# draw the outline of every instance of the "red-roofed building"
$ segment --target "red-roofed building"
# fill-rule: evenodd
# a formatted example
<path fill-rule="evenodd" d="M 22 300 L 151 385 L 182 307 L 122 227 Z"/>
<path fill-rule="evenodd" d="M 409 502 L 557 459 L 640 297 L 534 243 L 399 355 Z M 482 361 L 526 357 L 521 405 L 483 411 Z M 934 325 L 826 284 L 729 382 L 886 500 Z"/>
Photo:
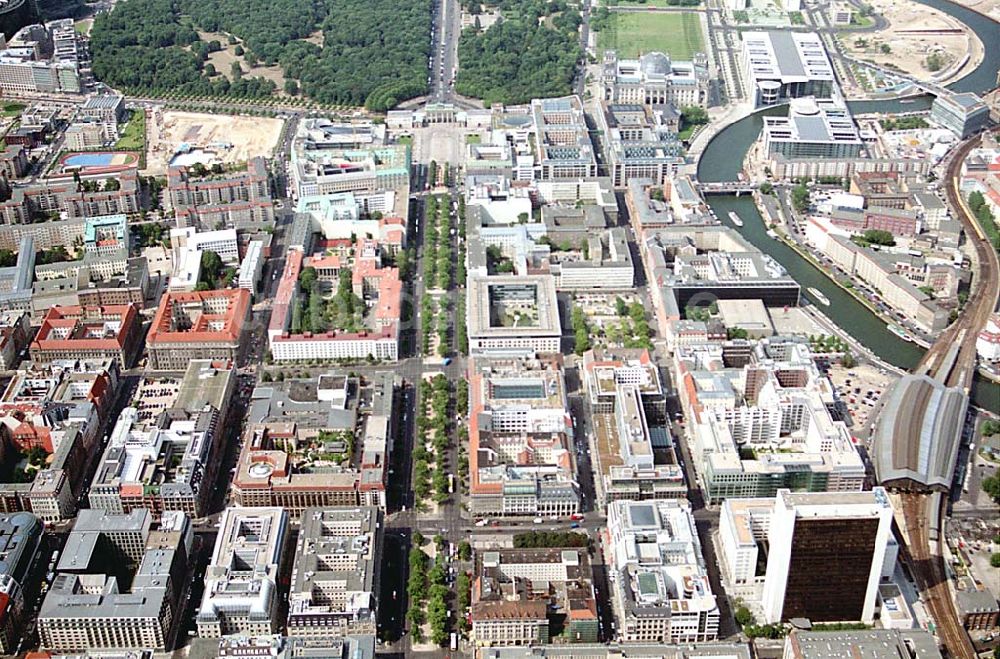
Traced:
<path fill-rule="evenodd" d="M 278 361 L 324 359 L 362 359 L 370 356 L 382 360 L 398 360 L 398 340 L 401 306 L 402 285 L 398 269 L 381 267 L 380 244 L 362 238 L 357 242 L 352 270 L 352 285 L 355 294 L 373 304 L 368 314 L 369 329 L 358 332 L 329 331 L 318 333 L 307 332 L 297 333 L 290 331 L 294 303 L 299 294 L 298 281 L 303 267 L 315 267 L 319 280 L 337 281 L 342 267 L 347 267 L 346 258 L 338 255 L 306 257 L 298 250 L 289 251 L 273 306 L 268 332 L 269 344 L 273 358 Z"/>
<path fill-rule="evenodd" d="M 251 294 L 245 289 L 166 293 L 162 298 L 147 339 L 150 367 L 160 370 L 185 370 L 190 361 L 197 359 L 226 360 L 236 363 L 241 359 L 241 339 L 250 319 L 251 305 Z"/>
<path fill-rule="evenodd" d="M 137 304 L 101 306 L 56 306 L 49 309 L 30 347 L 31 358 L 38 364 L 47 364 L 57 360 L 84 360 L 117 359 L 122 368 L 131 368 L 140 352 L 142 341 L 142 325 Z"/>

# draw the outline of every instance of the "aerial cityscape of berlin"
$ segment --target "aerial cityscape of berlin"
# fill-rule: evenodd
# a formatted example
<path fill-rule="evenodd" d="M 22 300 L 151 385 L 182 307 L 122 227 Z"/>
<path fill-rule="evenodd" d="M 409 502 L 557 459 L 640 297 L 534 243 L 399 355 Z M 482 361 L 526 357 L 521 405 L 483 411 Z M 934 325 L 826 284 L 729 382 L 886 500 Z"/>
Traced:
<path fill-rule="evenodd" d="M 1000 0 L 0 0 L 0 656 L 26 659 L 1000 659 Z"/>

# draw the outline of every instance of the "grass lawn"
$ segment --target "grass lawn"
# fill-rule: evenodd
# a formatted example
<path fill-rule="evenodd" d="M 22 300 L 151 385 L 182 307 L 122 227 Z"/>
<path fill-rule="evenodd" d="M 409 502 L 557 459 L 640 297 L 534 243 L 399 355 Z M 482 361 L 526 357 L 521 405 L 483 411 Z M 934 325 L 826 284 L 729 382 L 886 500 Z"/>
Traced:
<path fill-rule="evenodd" d="M 704 40 L 699 14 L 694 12 L 676 12 L 674 13 L 614 13 L 608 29 L 598 33 L 598 43 L 601 50 L 612 49 L 617 50 L 619 57 L 632 58 L 642 53 L 656 51 L 667 52 L 674 60 L 689 60 L 695 52 L 704 52 Z"/>
<path fill-rule="evenodd" d="M 115 149 L 130 151 L 145 151 L 145 112 L 140 109 L 132 111 L 128 122 L 125 129 L 117 143 L 115 145 Z"/>
<path fill-rule="evenodd" d="M 16 103 L 5 103 L 0 110 L 3 116 L 10 117 L 19 115 L 26 107 L 24 104 Z"/>
<path fill-rule="evenodd" d="M 639 7 L 644 6 L 660 8 L 675 7 L 681 6 L 676 1 L 672 2 L 669 0 L 618 0 L 615 5 L 623 7 Z M 691 5 L 689 6 L 694 7 L 701 6 L 701 3 Z"/>
<path fill-rule="evenodd" d="M 466 137 L 466 144 L 479 144 L 481 141 L 481 136 L 478 134 L 468 134 Z"/>
<path fill-rule="evenodd" d="M 859 14 L 854 14 L 853 19 L 851 23 L 851 28 L 864 28 L 869 27 L 875 24 L 875 19 L 870 16 L 863 16 Z"/>

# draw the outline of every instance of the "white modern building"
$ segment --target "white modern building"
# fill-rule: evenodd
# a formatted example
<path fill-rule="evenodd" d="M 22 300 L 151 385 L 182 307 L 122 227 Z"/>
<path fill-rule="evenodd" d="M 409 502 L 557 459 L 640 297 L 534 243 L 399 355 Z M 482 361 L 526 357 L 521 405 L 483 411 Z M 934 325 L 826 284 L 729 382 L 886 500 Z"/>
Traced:
<path fill-rule="evenodd" d="M 892 574 L 899 547 L 891 533 L 893 511 L 885 489 L 877 487 L 870 491 L 845 493 L 779 491 L 774 498 L 728 499 L 723 503 L 719 533 L 723 574 L 735 595 L 759 604 L 766 623 L 776 623 L 798 617 L 817 622 L 861 621 L 870 625 L 874 618 L 880 584 Z"/>
<path fill-rule="evenodd" d="M 212 558 L 205 575 L 205 589 L 201 605 L 196 619 L 199 637 L 215 638 L 237 634 L 261 636 L 278 632 L 279 572 L 288 540 L 288 515 L 284 509 L 275 507 L 261 508 L 229 507 L 223 513 Z"/>
<path fill-rule="evenodd" d="M 263 255 L 264 245 L 262 241 L 256 240 L 249 242 L 242 262 L 238 274 L 238 286 L 255 294 L 261 275 L 263 266 L 265 259 Z"/>
<path fill-rule="evenodd" d="M 1000 362 L 1000 314 L 995 313 L 990 316 L 985 327 L 978 335 L 976 345 L 980 358 L 987 362 L 994 363 Z"/>
<path fill-rule="evenodd" d="M 561 330 L 554 278 L 550 275 L 500 275 L 485 277 L 474 277 L 469 280 L 467 312 L 469 346 L 470 354 L 502 356 L 528 356 L 539 353 L 560 352 Z"/>
<path fill-rule="evenodd" d="M 201 273 L 201 260 L 204 252 L 209 251 L 216 253 L 224 264 L 236 265 L 240 262 L 236 229 L 226 229 L 200 232 L 194 227 L 171 229 L 170 237 L 172 248 L 172 258 L 174 270 L 169 285 L 171 291 L 191 291 L 197 286 Z"/>
<path fill-rule="evenodd" d="M 714 640 L 718 637 L 719 609 L 711 587 L 690 505 L 686 500 L 654 500 L 650 501 L 613 501 L 608 508 L 609 559 L 613 610 L 617 619 L 620 639 L 624 642 L 647 642 L 667 644 L 694 643 Z"/>
<path fill-rule="evenodd" d="M 171 229 L 170 238 L 175 254 L 180 250 L 197 251 L 212 251 L 219 255 L 223 262 L 232 264 L 239 261 L 239 254 L 237 238 L 237 233 L 235 229 L 227 229 L 211 231 L 198 231 L 193 227 Z"/>
<path fill-rule="evenodd" d="M 844 104 L 831 100 L 819 100 L 811 98 L 791 99 L 788 117 L 764 117 L 764 156 L 771 158 L 779 154 L 789 159 L 810 158 L 857 158 L 865 153 L 864 144 L 850 112 Z"/>
<path fill-rule="evenodd" d="M 742 32 L 742 53 L 743 75 L 747 98 L 752 100 L 755 107 L 770 105 L 789 99 L 811 96 L 821 99 L 832 98 L 837 88 L 833 67 L 819 34 L 811 32 L 773 31 Z"/>

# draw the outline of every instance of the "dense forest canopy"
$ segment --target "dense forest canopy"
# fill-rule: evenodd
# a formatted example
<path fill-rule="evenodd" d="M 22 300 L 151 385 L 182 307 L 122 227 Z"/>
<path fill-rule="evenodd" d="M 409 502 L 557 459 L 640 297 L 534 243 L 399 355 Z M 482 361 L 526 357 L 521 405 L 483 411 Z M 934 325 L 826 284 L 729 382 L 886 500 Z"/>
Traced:
<path fill-rule="evenodd" d="M 220 48 L 222 44 L 201 42 L 197 31 L 229 33 L 240 40 L 246 62 L 281 66 L 286 78 L 298 80 L 303 94 L 322 102 L 366 106 L 379 111 L 425 92 L 430 44 L 431 0 L 121 0 L 112 11 L 98 16 L 92 29 L 93 73 L 109 85 L 133 93 L 180 93 L 258 97 L 274 93 L 275 83 L 259 77 L 237 76 L 230 80 L 206 66 L 209 52 Z M 323 46 L 304 39 L 321 31 Z"/>
<path fill-rule="evenodd" d="M 483 31 L 470 27 L 463 32 L 459 46 L 459 68 L 455 90 L 464 95 L 483 99 L 487 105 L 494 102 L 523 103 L 533 98 L 565 95 L 571 93 L 576 64 L 582 56 L 578 32 L 581 19 L 579 12 L 561 0 L 549 2 L 538 0 L 502 0 L 497 6 L 503 18 Z M 467 3 L 469 10 L 475 12 L 479 7 L 474 3 Z"/>

